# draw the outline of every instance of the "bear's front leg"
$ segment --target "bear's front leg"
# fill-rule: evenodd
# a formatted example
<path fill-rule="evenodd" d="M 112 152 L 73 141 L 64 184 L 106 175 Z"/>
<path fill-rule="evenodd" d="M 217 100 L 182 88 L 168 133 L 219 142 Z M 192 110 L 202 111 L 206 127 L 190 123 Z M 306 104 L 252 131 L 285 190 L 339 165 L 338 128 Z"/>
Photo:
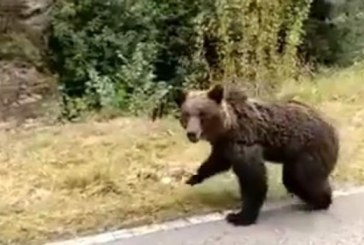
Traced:
<path fill-rule="evenodd" d="M 202 183 L 205 179 L 209 178 L 219 173 L 226 171 L 230 169 L 231 165 L 227 158 L 225 157 L 224 156 L 224 148 L 221 146 L 212 146 L 212 150 L 210 155 L 209 156 L 201 165 L 198 169 L 196 173 L 197 174 L 192 175 L 186 182 L 186 184 L 193 185 L 191 186 Z"/>
<path fill-rule="evenodd" d="M 231 159 L 233 170 L 237 177 L 239 183 L 242 202 L 242 209 L 237 213 L 231 213 L 226 216 L 226 220 L 230 223 L 237 226 L 246 226 L 255 223 L 259 215 L 262 206 L 265 200 L 268 188 L 266 174 L 266 170 L 263 158 L 261 146 L 252 146 L 248 147 L 244 146 L 235 146 L 231 155 Z"/>

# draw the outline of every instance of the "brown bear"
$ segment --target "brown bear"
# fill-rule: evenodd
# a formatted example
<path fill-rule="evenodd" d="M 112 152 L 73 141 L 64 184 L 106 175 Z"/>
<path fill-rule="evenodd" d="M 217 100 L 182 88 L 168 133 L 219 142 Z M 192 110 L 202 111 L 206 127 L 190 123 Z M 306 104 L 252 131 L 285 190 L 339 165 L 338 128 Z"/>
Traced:
<path fill-rule="evenodd" d="M 175 99 L 180 109 L 180 122 L 186 131 L 187 138 L 194 143 L 202 139 L 208 141 L 211 145 L 211 152 L 209 156 L 201 165 L 195 174 L 187 180 L 187 184 L 194 185 L 202 182 L 207 178 L 232 168 L 239 182 L 243 204 L 240 212 L 228 214 L 226 218 L 228 222 L 237 225 L 250 225 L 256 222 L 261 208 L 265 199 L 268 188 L 264 161 L 283 164 L 283 183 L 288 192 L 297 196 L 306 203 L 311 210 L 321 210 L 328 209 L 332 202 L 332 191 L 329 181 L 329 176 L 338 161 L 339 141 L 336 129 L 319 114 L 316 110 L 305 104 L 294 100 L 277 102 L 268 102 L 256 101 L 247 97 L 246 93 L 236 86 L 229 86 L 215 85 L 212 89 L 185 92 L 181 91 Z"/>

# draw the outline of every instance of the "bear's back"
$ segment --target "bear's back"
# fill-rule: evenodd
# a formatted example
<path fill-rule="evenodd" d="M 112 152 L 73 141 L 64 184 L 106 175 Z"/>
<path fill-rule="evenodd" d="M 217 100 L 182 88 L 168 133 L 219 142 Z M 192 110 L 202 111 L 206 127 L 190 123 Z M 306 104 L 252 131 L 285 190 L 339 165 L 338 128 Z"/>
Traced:
<path fill-rule="evenodd" d="M 338 149 L 338 140 L 335 128 L 326 120 L 319 111 L 305 103 L 295 100 L 272 102 L 262 101 L 255 99 L 247 98 L 243 91 L 234 89 L 226 96 L 226 100 L 232 109 L 237 119 L 237 125 L 234 137 L 237 137 L 248 144 L 257 143 L 272 151 L 281 152 L 283 155 L 294 154 L 304 149 L 319 147 L 326 144 L 334 145 L 333 149 Z"/>

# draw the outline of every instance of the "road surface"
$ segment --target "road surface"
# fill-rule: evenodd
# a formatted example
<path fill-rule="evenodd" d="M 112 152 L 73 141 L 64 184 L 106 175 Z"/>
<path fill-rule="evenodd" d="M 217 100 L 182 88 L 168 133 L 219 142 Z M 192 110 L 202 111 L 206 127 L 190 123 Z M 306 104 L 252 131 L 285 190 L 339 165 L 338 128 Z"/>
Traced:
<path fill-rule="evenodd" d="M 315 212 L 308 212 L 302 211 L 295 206 L 289 206 L 274 210 L 262 212 L 257 224 L 249 227 L 233 227 L 224 221 L 219 221 L 204 223 L 173 230 L 156 232 L 145 235 L 107 243 L 104 245 L 273 245 L 277 244 L 286 245 L 334 245 L 338 244 L 353 245 L 364 245 L 364 192 L 345 196 L 341 196 L 334 199 L 334 203 L 329 211 Z"/>

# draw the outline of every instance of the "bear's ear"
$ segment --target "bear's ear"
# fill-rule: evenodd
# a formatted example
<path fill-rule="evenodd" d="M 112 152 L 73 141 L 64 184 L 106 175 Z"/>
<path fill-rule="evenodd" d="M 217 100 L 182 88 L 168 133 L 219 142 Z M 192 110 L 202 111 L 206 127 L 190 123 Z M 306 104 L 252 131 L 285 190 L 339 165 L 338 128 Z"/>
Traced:
<path fill-rule="evenodd" d="M 224 89 L 222 85 L 218 84 L 211 89 L 210 90 L 207 94 L 208 98 L 214 101 L 218 104 L 220 104 L 222 102 L 224 95 Z"/>
<path fill-rule="evenodd" d="M 181 89 L 176 89 L 174 92 L 174 100 L 178 107 L 181 107 L 184 102 L 185 101 L 187 96 L 187 92 L 185 90 Z"/>

